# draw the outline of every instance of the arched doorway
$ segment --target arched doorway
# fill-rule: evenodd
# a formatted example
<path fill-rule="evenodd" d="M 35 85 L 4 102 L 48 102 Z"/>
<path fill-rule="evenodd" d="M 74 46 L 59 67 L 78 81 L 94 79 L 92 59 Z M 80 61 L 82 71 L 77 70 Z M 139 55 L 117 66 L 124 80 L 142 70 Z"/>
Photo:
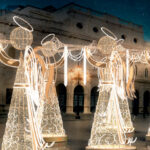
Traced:
<path fill-rule="evenodd" d="M 146 117 L 144 116 L 149 114 L 148 110 L 149 102 L 149 91 L 145 91 L 144 93 L 143 100 L 143 117 Z"/>
<path fill-rule="evenodd" d="M 82 86 L 80 85 L 79 85 L 75 87 L 74 92 L 74 101 L 73 110 L 75 113 L 79 112 L 83 112 L 84 108 L 84 90 Z"/>
<path fill-rule="evenodd" d="M 139 113 L 139 93 L 137 89 L 135 93 L 136 97 L 136 99 L 135 97 L 132 103 L 132 112 L 134 115 L 138 115 Z"/>
<path fill-rule="evenodd" d="M 62 84 L 58 84 L 56 87 L 57 94 L 59 102 L 60 109 L 62 112 L 66 112 L 66 86 L 65 88 L 64 84 L 60 83 Z"/>
<path fill-rule="evenodd" d="M 98 91 L 98 87 L 93 87 L 91 91 L 91 112 L 95 112 L 95 110 L 98 98 L 99 92 Z"/>
<path fill-rule="evenodd" d="M 13 89 L 11 88 L 7 88 L 6 91 L 6 104 L 9 104 L 10 105 L 13 92 Z"/>

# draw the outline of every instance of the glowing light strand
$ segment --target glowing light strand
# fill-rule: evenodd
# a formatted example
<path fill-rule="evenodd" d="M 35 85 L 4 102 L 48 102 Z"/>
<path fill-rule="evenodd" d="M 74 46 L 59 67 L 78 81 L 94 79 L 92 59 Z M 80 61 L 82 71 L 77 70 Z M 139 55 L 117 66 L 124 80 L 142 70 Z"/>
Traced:
<path fill-rule="evenodd" d="M 75 55 L 72 54 L 70 50 L 68 53 L 69 58 L 73 60 L 74 61 L 81 61 L 83 56 L 84 51 L 83 50 L 82 48 L 81 51 L 81 52 Z"/>
<path fill-rule="evenodd" d="M 87 79 L 86 81 L 87 76 L 85 75 L 87 75 L 86 62 L 86 51 L 84 47 L 83 51 L 84 51 L 83 63 L 83 67 L 84 81 L 84 85 L 86 85 L 86 83 Z"/>
<path fill-rule="evenodd" d="M 66 45 L 64 47 L 64 85 L 67 86 L 68 81 L 67 77 L 68 79 L 68 49 Z"/>
<path fill-rule="evenodd" d="M 23 19 L 23 18 L 16 16 L 15 17 L 14 15 L 13 20 L 18 26 L 27 31 L 32 32 L 34 31 L 33 28 L 30 23 Z M 18 19 L 22 21 L 28 25 L 31 29 L 26 29 L 28 28 L 21 26 L 23 25 L 20 25 L 16 19 Z"/>

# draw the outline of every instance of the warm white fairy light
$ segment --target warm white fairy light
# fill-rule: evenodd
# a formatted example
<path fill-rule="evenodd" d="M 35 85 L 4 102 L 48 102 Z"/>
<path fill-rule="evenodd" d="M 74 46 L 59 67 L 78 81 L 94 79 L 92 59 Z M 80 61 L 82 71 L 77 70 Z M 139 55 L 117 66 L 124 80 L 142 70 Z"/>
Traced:
<path fill-rule="evenodd" d="M 29 32 L 33 32 L 34 31 L 33 28 L 29 22 L 28 22 L 24 19 L 18 16 L 13 16 L 13 21 L 20 27 L 24 30 L 27 30 Z M 21 25 L 17 20 L 17 19 L 22 21 L 22 22 L 26 24 L 31 28 L 29 29 Z"/>
<path fill-rule="evenodd" d="M 68 49 L 66 45 L 64 47 L 64 85 L 67 86 L 68 80 Z"/>
<path fill-rule="evenodd" d="M 83 52 L 84 52 L 83 55 L 84 55 L 83 60 L 83 69 L 84 79 L 83 77 L 84 81 L 84 85 L 86 85 L 87 72 L 86 65 L 86 51 L 84 47 Z"/>
<path fill-rule="evenodd" d="M 81 52 L 75 55 L 72 54 L 70 50 L 68 53 L 69 58 L 73 60 L 74 61 L 81 61 L 83 56 L 84 51 L 83 50 L 82 48 L 81 51 Z"/>

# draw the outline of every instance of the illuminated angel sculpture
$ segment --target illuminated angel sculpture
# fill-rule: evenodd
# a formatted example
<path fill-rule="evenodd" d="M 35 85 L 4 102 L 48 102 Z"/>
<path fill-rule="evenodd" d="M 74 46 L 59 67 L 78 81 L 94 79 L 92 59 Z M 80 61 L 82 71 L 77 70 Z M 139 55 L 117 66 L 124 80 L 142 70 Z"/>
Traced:
<path fill-rule="evenodd" d="M 24 129 L 28 129 L 29 131 L 29 124 L 27 120 L 28 116 L 27 100 L 26 93 L 26 87 L 27 85 L 25 75 L 24 73 L 25 71 L 23 60 L 21 57 L 20 64 L 17 70 L 16 77 L 13 89 L 13 93 L 9 110 L 8 117 L 6 125 L 5 132 L 3 138 L 2 146 L 2 150 L 7 150 L 18 149 L 26 150 L 32 148 L 32 144 L 31 141 L 32 141 L 30 133 L 29 133 Z"/>
<path fill-rule="evenodd" d="M 145 52 L 146 56 L 146 60 L 149 65 L 150 63 L 150 52 L 148 51 Z M 149 141 L 150 141 L 150 126 L 149 124 L 148 132 L 146 136 L 146 140 Z"/>
<path fill-rule="evenodd" d="M 29 53 L 28 54 L 28 48 L 32 43 L 33 38 L 32 33 L 33 29 L 31 25 L 26 21 L 20 17 L 14 16 L 13 18 L 16 23 L 16 24 L 20 26 L 16 28 L 11 32 L 10 37 L 10 41 L 6 42 L 11 44 L 15 49 L 19 50 L 23 50 L 27 49 L 26 51 L 25 60 L 23 58 L 23 54 L 21 55 L 20 60 L 16 60 L 9 57 L 5 52 L 3 46 L 6 41 L 1 41 L 0 54 L 0 61 L 6 65 L 18 68 L 17 71 L 16 77 L 13 89 L 13 93 L 9 110 L 5 131 L 3 138 L 2 146 L 2 150 L 10 150 L 14 149 L 21 150 L 32 150 L 43 149 L 46 147 L 51 147 L 52 145 L 49 146 L 48 144 L 44 142 L 43 138 L 41 135 L 39 125 L 36 123 L 37 121 L 36 117 L 37 113 L 36 108 L 38 108 L 38 104 L 39 98 L 40 97 L 38 93 L 40 93 L 35 90 L 36 89 L 32 90 L 33 88 L 32 84 L 37 78 L 38 74 L 34 75 L 33 72 L 37 72 L 38 68 L 37 64 L 34 57 L 31 57 L 33 53 L 30 49 Z M 20 21 L 22 21 L 28 25 L 31 29 L 22 26 L 18 23 L 17 19 Z M 35 86 L 40 83 L 36 81 L 36 85 L 34 82 L 34 86 Z M 25 71 L 30 67 L 30 71 Z M 29 77 L 29 72 L 33 74 Z M 28 58 L 32 58 L 31 61 L 27 61 L 30 59 Z M 42 77 L 40 74 L 38 75 Z M 34 98 L 33 96 L 32 94 L 34 94 Z M 39 68 L 41 68 L 40 65 Z M 33 93 L 30 92 L 33 91 Z M 26 80 L 29 79 L 31 80 Z"/>
<path fill-rule="evenodd" d="M 150 140 L 150 128 L 149 126 L 148 132 L 146 136 L 146 138 L 149 142 Z"/>
<path fill-rule="evenodd" d="M 63 125 L 61 114 L 59 106 L 58 99 L 56 91 L 55 80 L 56 80 L 55 75 L 55 69 L 57 69 L 57 67 L 62 66 L 64 62 L 64 55 L 61 56 L 60 60 L 59 60 L 56 62 L 52 63 L 50 59 L 50 57 L 53 57 L 54 59 L 54 54 L 57 53 L 58 49 L 63 47 L 60 45 L 60 41 L 56 38 L 54 34 L 51 34 L 47 36 L 41 41 L 42 46 L 34 48 L 34 50 L 36 53 L 37 55 L 40 51 L 43 55 L 43 61 L 45 68 L 45 78 L 44 76 L 45 84 L 45 97 L 44 95 L 42 102 L 41 100 L 40 111 L 39 122 L 41 127 L 43 138 L 44 138 L 46 142 L 54 142 L 52 141 L 58 142 L 62 142 L 67 140 L 67 137 L 64 130 Z M 43 43 L 43 41 L 47 38 L 52 38 L 48 41 Z"/>
<path fill-rule="evenodd" d="M 98 62 L 94 60 L 90 51 L 89 50 L 90 46 L 86 49 L 86 53 L 88 62 L 98 68 L 99 72 L 99 96 L 94 117 L 94 121 L 92 126 L 91 135 L 88 145 L 86 148 L 91 150 L 94 149 L 137 149 L 129 144 L 135 142 L 130 134 L 134 131 L 133 125 L 132 125 L 130 113 L 129 109 L 127 96 L 131 97 L 134 96 L 133 79 L 134 79 L 133 66 L 125 56 L 125 60 L 122 56 L 121 52 L 128 56 L 128 52 L 119 44 L 115 35 L 105 28 L 101 28 L 107 35 L 106 31 L 111 33 L 113 36 L 105 36 L 100 39 L 98 43 L 98 47 L 99 51 L 105 55 L 105 57 L 102 61 Z"/>
<path fill-rule="evenodd" d="M 31 134 L 26 130 L 29 130 L 29 122 L 27 121 L 28 117 L 28 111 L 27 102 L 26 89 L 28 85 L 26 81 L 25 70 L 23 55 L 21 55 L 20 60 L 14 60 L 7 55 L 3 50 L 1 46 L 1 54 L 0 61 L 5 64 L 11 67 L 18 67 L 16 75 L 15 83 L 14 84 L 12 97 L 8 115 L 8 117 L 2 143 L 2 150 L 7 150 L 18 149 L 23 150 L 32 149 L 32 141 Z M 27 45 L 25 44 L 32 44 L 32 31 L 33 27 L 28 24 L 31 28 L 31 30 L 30 30 L 26 28 L 18 27 L 13 30 L 10 35 L 10 41 L 7 41 L 8 45 L 10 42 L 12 46 L 18 50 L 24 50 Z M 25 21 L 16 16 L 13 17 L 15 23 L 17 19 L 21 19 L 23 21 Z M 25 37 L 29 35 L 30 39 Z M 19 37 L 17 36 L 19 33 Z"/>

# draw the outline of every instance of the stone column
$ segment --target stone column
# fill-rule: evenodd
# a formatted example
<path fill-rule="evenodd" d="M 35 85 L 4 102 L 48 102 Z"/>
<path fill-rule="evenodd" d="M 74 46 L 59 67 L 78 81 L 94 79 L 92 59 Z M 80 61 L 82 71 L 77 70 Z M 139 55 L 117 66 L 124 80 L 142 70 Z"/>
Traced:
<path fill-rule="evenodd" d="M 85 88 L 84 95 L 84 114 L 90 114 L 91 113 L 90 110 L 90 95 L 91 91 L 90 90 L 90 86 L 87 85 Z"/>
<path fill-rule="evenodd" d="M 69 114 L 73 114 L 74 113 L 73 110 L 73 95 L 74 95 L 73 91 L 73 87 L 70 85 L 68 85 L 67 88 L 67 96 L 66 105 L 67 103 L 66 108 L 66 113 Z"/>

